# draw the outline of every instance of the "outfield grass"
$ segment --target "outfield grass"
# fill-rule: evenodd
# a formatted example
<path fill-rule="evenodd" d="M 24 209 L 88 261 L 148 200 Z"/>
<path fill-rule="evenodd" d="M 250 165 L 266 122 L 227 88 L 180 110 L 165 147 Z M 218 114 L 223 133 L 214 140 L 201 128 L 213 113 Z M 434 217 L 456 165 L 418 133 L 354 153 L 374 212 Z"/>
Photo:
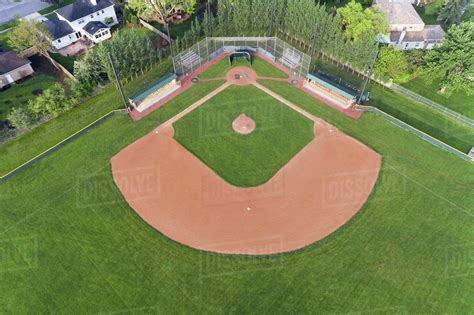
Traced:
<path fill-rule="evenodd" d="M 73 313 L 230 313 L 474 313 L 472 254 L 474 247 L 474 197 L 470 192 L 474 182 L 474 169 L 472 165 L 419 139 L 375 115 L 366 112 L 360 120 L 352 120 L 285 83 L 264 81 L 266 86 L 370 146 L 384 157 L 381 173 L 374 191 L 364 209 L 344 227 L 321 242 L 290 254 L 256 258 L 206 254 L 180 245 L 168 239 L 148 226 L 127 205 L 113 183 L 110 170 L 110 157 L 216 87 L 220 82 L 210 82 L 194 85 L 191 89 L 135 124 L 126 116 L 117 116 L 0 186 L 2 251 L 0 293 L 0 312 Z M 110 101 L 119 97 L 111 94 Z"/>
<path fill-rule="evenodd" d="M 9 142 L 0 145 L 0 174 L 2 175 L 37 155 L 102 116 L 115 109 L 123 108 L 123 104 L 120 98 L 117 94 L 115 86 L 110 85 L 101 92 L 94 96 L 77 107 L 37 127 Z M 136 80 L 134 80 L 124 86 L 125 95 L 132 95 L 171 70 L 171 62 L 168 60 L 154 68 L 150 71 Z"/>
<path fill-rule="evenodd" d="M 231 86 L 226 89 L 189 114 L 179 120 L 174 124 L 176 140 L 211 168 L 225 180 L 235 186 L 252 187 L 260 185 L 266 182 L 309 142 L 314 138 L 313 129 L 314 123 L 310 120 L 253 86 Z M 257 126 L 254 132 L 248 135 L 240 135 L 233 131 L 232 122 L 242 113 L 253 119 Z"/>
<path fill-rule="evenodd" d="M 241 66 L 249 66 L 248 62 L 243 60 L 234 62 L 232 66 L 229 66 L 228 58 L 224 58 L 211 67 L 206 70 L 198 76 L 201 79 L 224 78 L 229 69 L 233 67 Z M 266 77 L 283 78 L 288 78 L 287 74 L 280 70 L 275 68 L 270 64 L 263 60 L 259 58 L 253 58 L 252 64 L 252 68 L 254 69 L 258 76 Z"/>
<path fill-rule="evenodd" d="M 45 75 L 35 75 L 31 77 L 20 83 L 14 84 L 9 88 L 3 91 L 0 91 L 0 120 L 5 120 L 12 107 L 18 108 L 26 106 L 28 100 L 37 97 L 32 93 L 37 92 L 42 91 L 50 87 L 57 82 L 57 79 L 51 76 Z"/>
<path fill-rule="evenodd" d="M 450 97 L 437 93 L 439 90 L 439 80 L 435 80 L 429 84 L 423 77 L 419 76 L 401 85 L 435 102 L 474 120 L 474 96 L 468 96 L 466 93 L 460 92 L 453 93 Z"/>

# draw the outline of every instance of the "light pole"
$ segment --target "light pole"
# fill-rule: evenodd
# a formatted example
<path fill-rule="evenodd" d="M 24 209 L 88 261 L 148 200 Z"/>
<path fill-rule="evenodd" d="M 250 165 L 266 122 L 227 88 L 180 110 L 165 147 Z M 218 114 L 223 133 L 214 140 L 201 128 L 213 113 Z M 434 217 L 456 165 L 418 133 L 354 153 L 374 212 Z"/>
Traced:
<path fill-rule="evenodd" d="M 269 37 L 271 37 L 273 33 L 274 14 L 275 12 L 275 0 L 272 0 L 271 15 L 269 30 Z"/>
<path fill-rule="evenodd" d="M 212 19 L 211 4 L 211 0 L 208 0 L 207 4 L 208 18 L 208 30 L 211 38 L 213 36 L 212 31 L 213 33 L 212 26 Z"/>
<path fill-rule="evenodd" d="M 174 73 L 176 74 L 176 69 L 173 47 L 172 39 L 170 35 L 170 32 L 168 23 L 166 21 L 165 27 L 167 30 L 168 39 L 170 46 L 170 50 L 173 66 Z"/>
<path fill-rule="evenodd" d="M 372 74 L 375 63 L 378 57 L 378 55 L 380 51 L 380 45 L 378 41 L 377 43 L 377 49 L 374 55 L 371 66 L 369 70 L 366 78 L 364 82 L 363 87 L 360 94 L 358 99 L 357 104 L 361 105 L 363 98 L 364 93 L 369 81 Z"/>
<path fill-rule="evenodd" d="M 122 86 L 120 82 L 120 79 L 116 71 L 110 51 L 107 54 L 112 70 L 116 80 L 116 84 L 118 89 L 121 96 L 122 101 L 127 112 L 130 112 L 130 110 L 126 101 L 123 91 Z"/>

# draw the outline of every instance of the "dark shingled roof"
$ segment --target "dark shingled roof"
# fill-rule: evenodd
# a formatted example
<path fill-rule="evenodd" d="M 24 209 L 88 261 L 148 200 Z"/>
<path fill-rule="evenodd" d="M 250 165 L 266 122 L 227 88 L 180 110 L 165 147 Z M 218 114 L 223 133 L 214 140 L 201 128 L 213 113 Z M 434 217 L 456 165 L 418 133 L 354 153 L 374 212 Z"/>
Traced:
<path fill-rule="evenodd" d="M 6 51 L 8 52 L 4 52 L 0 53 L 0 75 L 7 73 L 16 69 L 20 67 L 31 63 L 28 59 L 22 58 L 18 56 L 15 52 L 11 51 Z"/>
<path fill-rule="evenodd" d="M 75 32 L 66 21 L 59 20 L 56 16 L 49 20 L 43 22 L 48 30 L 51 34 L 52 35 L 54 40 Z"/>
<path fill-rule="evenodd" d="M 55 12 L 59 14 L 69 21 L 71 22 L 113 5 L 113 0 L 96 0 L 98 5 L 93 5 L 90 0 L 77 0 L 72 4 L 68 5 L 58 9 Z"/>
<path fill-rule="evenodd" d="M 101 29 L 108 28 L 109 28 L 108 26 L 103 23 L 99 21 L 94 21 L 87 23 L 83 28 L 83 30 L 92 35 L 93 35 L 98 31 Z"/>

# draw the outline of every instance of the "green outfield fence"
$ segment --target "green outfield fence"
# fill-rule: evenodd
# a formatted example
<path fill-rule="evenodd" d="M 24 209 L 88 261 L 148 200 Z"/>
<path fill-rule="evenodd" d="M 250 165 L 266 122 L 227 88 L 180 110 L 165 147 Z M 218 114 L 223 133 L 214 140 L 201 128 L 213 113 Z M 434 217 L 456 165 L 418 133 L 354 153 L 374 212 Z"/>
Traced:
<path fill-rule="evenodd" d="M 0 183 L 2 183 L 9 179 L 43 159 L 61 148 L 68 143 L 69 143 L 91 130 L 100 125 L 114 116 L 120 114 L 128 114 L 128 110 L 124 109 L 114 110 L 109 112 L 83 128 L 66 138 L 34 157 L 10 171 L 0 177 Z"/>
<path fill-rule="evenodd" d="M 474 162 L 474 159 L 467 154 L 466 154 L 431 136 L 402 121 L 394 117 L 375 107 L 369 106 L 364 106 L 358 105 L 354 107 L 359 110 L 364 111 L 371 112 L 381 116 L 387 120 L 409 132 L 415 135 L 419 138 L 443 150 L 453 154 L 467 161 Z"/>

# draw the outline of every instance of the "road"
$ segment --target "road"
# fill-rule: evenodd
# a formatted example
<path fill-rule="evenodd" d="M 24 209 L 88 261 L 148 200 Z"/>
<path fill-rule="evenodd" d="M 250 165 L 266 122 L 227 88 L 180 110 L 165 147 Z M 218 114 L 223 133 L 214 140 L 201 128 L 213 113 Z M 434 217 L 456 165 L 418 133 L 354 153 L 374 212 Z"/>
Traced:
<path fill-rule="evenodd" d="M 4 24 L 13 19 L 18 15 L 21 17 L 25 16 L 38 11 L 49 6 L 49 4 L 40 0 L 22 0 L 17 2 L 14 0 L 0 0 L 0 25 Z"/>

